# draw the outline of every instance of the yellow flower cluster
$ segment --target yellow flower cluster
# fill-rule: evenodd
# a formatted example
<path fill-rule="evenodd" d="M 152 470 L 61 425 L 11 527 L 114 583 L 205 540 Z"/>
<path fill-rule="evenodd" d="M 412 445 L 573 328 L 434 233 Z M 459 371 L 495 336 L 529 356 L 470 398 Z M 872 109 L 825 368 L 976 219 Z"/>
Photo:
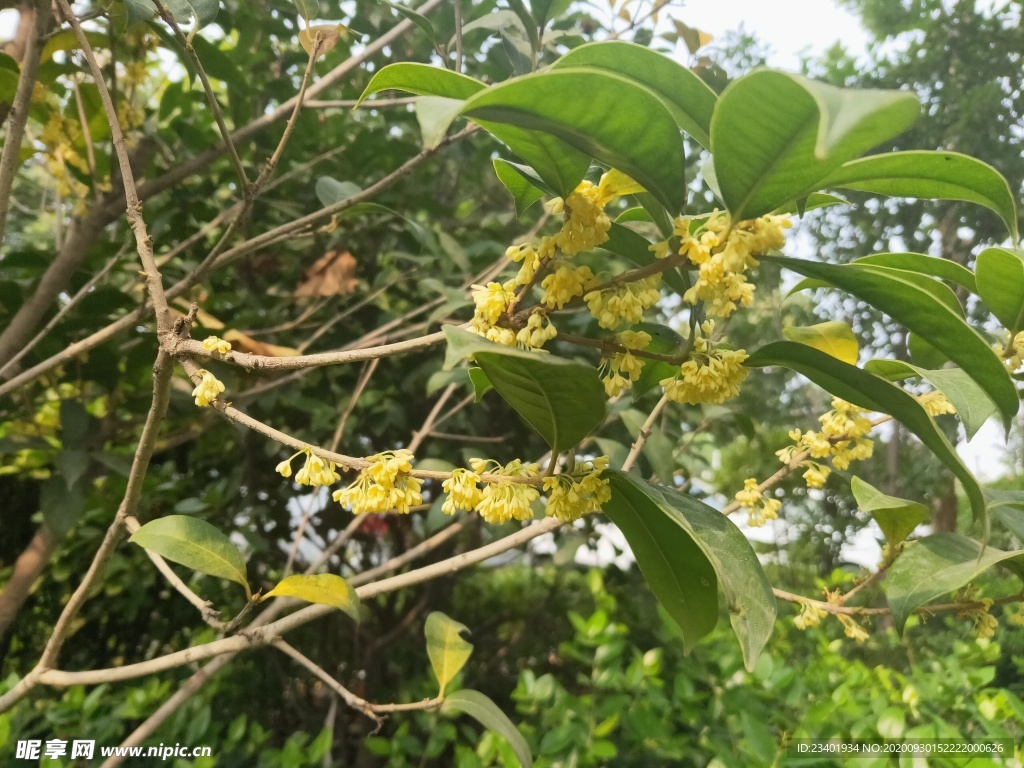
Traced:
<path fill-rule="evenodd" d="M 592 315 L 596 318 L 601 327 L 613 330 L 623 323 L 635 324 L 642 320 L 644 311 L 658 302 L 661 296 L 659 288 L 661 275 L 656 274 L 634 282 L 625 283 L 601 290 L 594 290 L 585 294 L 584 298 Z"/>
<path fill-rule="evenodd" d="M 631 388 L 633 382 L 638 379 L 643 369 L 644 361 L 632 354 L 632 350 L 644 349 L 650 344 L 652 337 L 647 332 L 629 331 L 624 331 L 617 335 L 616 340 L 626 351 L 612 354 L 602 365 L 604 372 L 602 378 L 607 397 L 614 397 Z"/>
<path fill-rule="evenodd" d="M 575 268 L 563 264 L 542 280 L 541 286 L 544 291 L 542 301 L 544 305 L 552 309 L 560 309 L 573 299 L 583 294 L 587 285 L 593 281 L 594 276 L 590 268 L 584 265 Z"/>
<path fill-rule="evenodd" d="M 701 327 L 703 336 L 695 340 L 689 359 L 681 365 L 680 370 L 674 377 L 664 379 L 660 383 L 665 389 L 666 396 L 672 401 L 694 405 L 701 404 L 720 404 L 737 395 L 741 384 L 749 372 L 743 365 L 748 356 L 744 350 L 730 350 L 719 348 L 709 338 L 714 330 L 714 321 L 708 320 Z"/>
<path fill-rule="evenodd" d="M 310 448 L 305 448 L 278 464 L 275 468 L 276 472 L 286 478 L 292 475 L 291 463 L 295 457 L 301 455 L 305 456 L 304 466 L 295 474 L 295 481 L 302 485 L 315 487 L 332 485 L 340 480 L 340 476 L 336 470 L 336 462 L 328 461 L 314 454 Z"/>
<path fill-rule="evenodd" d="M 55 192 L 64 197 L 76 197 L 84 200 L 89 194 L 89 187 L 72 174 L 72 168 L 83 174 L 89 174 L 88 162 L 77 151 L 74 146 L 81 133 L 80 125 L 66 118 L 58 110 L 53 110 L 40 135 L 40 139 L 47 149 L 45 159 L 47 170 L 54 182 Z"/>
<path fill-rule="evenodd" d="M 859 643 L 867 640 L 869 636 L 868 632 L 848 614 L 841 613 L 837 613 L 836 617 L 842 625 L 846 636 Z M 842 605 L 842 593 L 838 590 L 824 592 L 828 603 L 834 605 Z"/>
<path fill-rule="evenodd" d="M 223 355 L 231 350 L 231 343 L 216 336 L 208 336 L 202 343 L 203 348 L 209 352 L 216 354 Z"/>
<path fill-rule="evenodd" d="M 1010 372 L 1016 372 L 1024 363 L 1024 331 L 1020 331 L 1014 336 L 1007 345 L 1005 349 L 997 348 L 997 351 L 1004 360 L 1004 363 Z"/>
<path fill-rule="evenodd" d="M 529 317 L 526 325 L 515 335 L 518 345 L 526 349 L 540 349 L 549 341 L 557 336 L 557 330 L 544 311 L 535 311 Z"/>
<path fill-rule="evenodd" d="M 749 478 L 744 481 L 744 488 L 736 494 L 735 499 L 749 514 L 749 526 L 754 527 L 761 527 L 769 520 L 777 519 L 778 511 L 781 507 L 781 500 L 765 498 L 757 480 L 753 478 Z"/>
<path fill-rule="evenodd" d="M 513 291 L 497 282 L 490 282 L 485 286 L 473 285 L 472 297 L 476 306 L 475 314 L 470 323 L 468 330 L 496 343 L 513 347 L 516 343 L 516 334 L 513 329 L 496 325 L 514 299 Z"/>
<path fill-rule="evenodd" d="M 533 517 L 531 505 L 539 496 L 539 492 L 534 485 L 511 481 L 487 482 L 481 493 L 480 498 L 475 507 L 485 521 L 491 524 L 502 524 L 512 520 L 527 520 Z M 535 463 L 523 464 L 518 458 L 503 466 L 492 460 L 478 459 L 471 459 L 470 463 L 474 473 L 478 476 L 487 472 L 512 478 L 527 478 L 539 476 L 539 466 Z M 462 498 L 471 496 L 470 492 Z"/>
<path fill-rule="evenodd" d="M 805 451 L 813 458 L 831 458 L 832 464 L 837 470 L 846 470 L 852 461 L 869 459 L 873 452 L 873 441 L 866 436 L 873 426 L 866 411 L 838 398 L 834 398 L 832 402 L 833 410 L 818 418 L 823 428 L 818 432 L 795 429 L 788 434 L 795 444 L 777 451 L 777 455 L 784 464 L 791 464 Z M 828 473 L 820 472 L 824 468 L 818 467 L 819 471 L 804 473 L 810 487 L 821 487 Z"/>
<path fill-rule="evenodd" d="M 549 210 L 556 214 L 565 212 L 565 220 L 562 228 L 554 237 L 554 245 L 567 256 L 571 257 L 591 250 L 607 241 L 611 220 L 604 211 L 604 207 L 615 197 L 615 193 L 609 193 L 606 180 L 610 174 L 605 174 L 597 186 L 584 179 L 564 202 L 557 198 L 549 204 Z"/>
<path fill-rule="evenodd" d="M 806 600 L 800 600 L 801 613 L 793 619 L 794 626 L 801 630 L 805 630 L 809 628 L 815 628 L 819 626 L 821 620 L 828 614 L 820 608 L 813 602 Z"/>
<path fill-rule="evenodd" d="M 977 588 L 972 584 L 962 590 L 958 597 L 960 601 L 976 603 L 957 612 L 957 617 L 961 619 L 969 619 L 973 622 L 975 636 L 982 639 L 993 637 L 999 621 L 989 612 L 994 604 L 992 599 L 978 597 Z"/>
<path fill-rule="evenodd" d="M 673 235 L 679 238 L 678 252 L 698 268 L 696 281 L 684 295 L 684 300 L 693 305 L 701 301 L 706 303 L 705 313 L 711 317 L 728 317 L 740 306 L 749 306 L 753 300 L 754 286 L 746 281 L 745 272 L 758 266 L 757 256 L 782 247 L 785 243 L 784 230 L 792 225 L 786 217 L 768 215 L 755 219 L 732 223 L 728 214 L 715 211 L 692 234 L 690 217 L 677 217 Z M 651 246 L 657 257 L 664 258 L 669 252 L 668 241 Z"/>
<path fill-rule="evenodd" d="M 387 451 L 367 457 L 371 465 L 362 470 L 352 484 L 333 493 L 332 498 L 343 505 L 349 507 L 355 514 L 395 512 L 408 514 L 412 507 L 422 503 L 421 480 L 408 474 L 412 469 L 413 454 L 405 448 L 393 451 Z"/>
<path fill-rule="evenodd" d="M 483 495 L 478 486 L 480 479 L 479 475 L 466 468 L 453 469 L 451 477 L 442 482 L 442 488 L 449 496 L 442 505 L 442 511 L 448 515 L 454 514 L 459 510 L 472 510 L 482 501 Z"/>
<path fill-rule="evenodd" d="M 225 386 L 213 374 L 206 370 L 202 370 L 196 371 L 201 377 L 201 382 L 192 390 L 192 395 L 195 399 L 196 406 L 207 407 L 218 398 L 219 395 L 225 391 Z"/>
<path fill-rule="evenodd" d="M 543 486 L 548 495 L 547 514 L 565 522 L 573 522 L 586 513 L 599 511 L 604 503 L 610 500 L 611 492 L 608 480 L 601 478 L 602 472 L 607 468 L 609 461 L 608 457 L 602 456 L 591 461 L 578 463 L 571 473 L 562 473 L 544 478 Z"/>
<path fill-rule="evenodd" d="M 815 489 L 819 489 L 823 487 L 831 473 L 831 469 L 823 465 L 816 462 L 807 462 L 803 465 L 808 467 L 802 476 L 808 488 Z"/>
<path fill-rule="evenodd" d="M 919 403 L 923 406 L 927 414 L 933 417 L 945 414 L 955 414 L 956 410 L 943 393 L 937 390 L 935 390 L 916 397 Z"/>

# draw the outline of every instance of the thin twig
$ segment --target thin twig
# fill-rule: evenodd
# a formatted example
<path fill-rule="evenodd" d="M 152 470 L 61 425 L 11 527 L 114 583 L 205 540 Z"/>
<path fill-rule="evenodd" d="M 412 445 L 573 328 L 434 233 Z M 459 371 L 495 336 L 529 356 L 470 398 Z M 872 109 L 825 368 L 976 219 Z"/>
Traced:
<path fill-rule="evenodd" d="M 642 426 L 635 442 L 632 444 L 631 449 L 620 470 L 627 473 L 633 467 L 653 429 L 655 423 L 661 412 L 666 406 L 669 401 L 666 394 L 662 397 L 652 410 Z"/>

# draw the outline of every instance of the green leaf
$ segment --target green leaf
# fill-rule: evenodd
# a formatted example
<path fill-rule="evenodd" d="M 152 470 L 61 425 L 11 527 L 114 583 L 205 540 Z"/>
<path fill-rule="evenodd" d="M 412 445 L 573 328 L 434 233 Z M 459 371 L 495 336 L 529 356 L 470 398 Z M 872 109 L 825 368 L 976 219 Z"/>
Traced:
<path fill-rule="evenodd" d="M 310 20 L 315 19 L 319 16 L 319 0 L 293 0 L 297 10 L 302 18 L 308 23 Z"/>
<path fill-rule="evenodd" d="M 493 161 L 493 167 L 498 178 L 512 196 L 518 218 L 522 217 L 523 213 L 544 196 L 544 191 L 536 186 L 520 169 L 517 165 L 496 157 Z"/>
<path fill-rule="evenodd" d="M 975 264 L 976 269 L 978 294 L 992 313 L 1011 333 L 1015 334 L 1024 328 L 1024 258 L 1020 251 L 1012 251 L 1001 248 L 989 248 L 980 253 Z"/>
<path fill-rule="evenodd" d="M 933 289 L 926 290 L 922 282 L 926 280 L 949 292 L 943 285 L 915 273 L 879 267 L 839 266 L 779 257 L 765 257 L 787 268 L 809 277 L 825 280 L 884 312 L 942 352 L 969 374 L 994 402 L 1007 426 L 1017 413 L 1019 402 L 1016 389 L 1004 366 L 983 337 L 966 323 Z"/>
<path fill-rule="evenodd" d="M 856 365 L 859 353 L 859 345 L 857 339 L 849 325 L 843 322 L 835 321 L 829 321 L 812 326 L 804 327 L 791 326 L 783 329 L 783 334 L 788 340 L 812 347 L 850 365 Z"/>
<path fill-rule="evenodd" d="M 890 381 L 896 381 L 912 376 L 920 376 L 945 395 L 956 410 L 965 430 L 969 442 L 980 428 L 995 411 L 995 406 L 973 379 L 964 370 L 957 368 L 946 368 L 934 370 L 925 369 L 899 360 L 875 359 L 865 363 L 865 369 Z"/>
<path fill-rule="evenodd" d="M 650 250 L 651 242 L 632 230 L 617 223 L 612 223 L 608 233 L 608 240 L 602 244 L 600 248 L 625 257 L 639 267 L 647 266 L 657 261 L 654 252 Z M 687 277 L 673 268 L 662 273 L 663 282 L 674 290 L 681 297 L 690 287 Z"/>
<path fill-rule="evenodd" d="M 854 475 L 851 481 L 851 490 L 860 509 L 871 514 L 877 523 L 890 546 L 894 546 L 905 540 L 928 516 L 929 511 L 925 504 L 886 495 Z"/>
<path fill-rule="evenodd" d="M 85 499 L 81 484 L 67 484 L 63 478 L 51 477 L 43 482 L 40 490 L 39 507 L 46 525 L 58 540 L 62 539 L 78 520 L 83 512 Z"/>
<path fill-rule="evenodd" d="M 377 0 L 393 9 L 403 17 L 410 21 L 422 30 L 427 36 L 432 45 L 437 46 L 437 35 L 430 21 L 424 16 L 396 2 L 391 2 L 391 0 Z"/>
<path fill-rule="evenodd" d="M 476 720 L 487 729 L 505 738 L 509 743 L 523 768 L 533 768 L 532 755 L 528 744 L 514 724 L 497 706 L 491 699 L 475 690 L 464 689 L 456 692 L 445 698 L 441 711 L 445 713 L 462 712 Z"/>
<path fill-rule="evenodd" d="M 487 392 L 494 388 L 482 369 L 478 367 L 471 367 L 468 371 L 469 378 L 474 390 L 475 401 L 479 402 Z"/>
<path fill-rule="evenodd" d="M 977 289 L 975 276 L 970 270 L 951 260 L 914 253 L 879 253 L 857 259 L 852 262 L 854 264 L 886 267 L 928 275 L 962 286 L 973 293 L 977 293 Z"/>
<path fill-rule="evenodd" d="M 859 368 L 849 365 L 810 347 L 790 342 L 774 342 L 759 349 L 744 362 L 747 367 L 783 366 L 800 373 L 825 390 L 864 409 L 890 414 L 917 436 L 960 480 L 969 499 L 975 517 L 982 519 L 987 535 L 988 523 L 985 501 L 978 482 L 964 464 L 944 434 L 913 396 L 885 380 Z"/>
<path fill-rule="evenodd" d="M 905 130 L 917 119 L 919 107 L 916 97 L 908 92 L 869 90 L 844 90 L 791 74 L 761 69 L 734 80 L 720 96 L 710 125 L 714 166 L 723 199 L 734 219 L 754 218 L 819 189 L 824 181 L 844 163 Z"/>
<path fill-rule="evenodd" d="M 443 696 L 446 685 L 456 676 L 468 660 L 474 647 L 462 637 L 461 633 L 469 633 L 468 627 L 455 621 L 443 613 L 435 611 L 427 616 L 424 629 L 426 640 L 428 657 L 440 686 L 440 695 Z"/>
<path fill-rule="evenodd" d="M 686 339 L 668 326 L 653 323 L 645 322 L 631 326 L 630 330 L 647 332 L 653 338 L 645 350 L 660 354 L 676 354 L 682 351 L 686 345 Z M 660 381 L 674 376 L 678 371 L 680 367 L 664 361 L 647 359 L 644 363 L 640 376 L 631 389 L 634 403 L 649 391 L 659 385 Z"/>
<path fill-rule="evenodd" d="M 83 448 L 88 441 L 92 423 L 92 418 L 81 401 L 65 399 L 61 401 L 59 413 L 61 429 L 61 443 L 64 448 Z"/>
<path fill-rule="evenodd" d="M 437 147 L 445 137 L 448 129 L 453 121 L 457 116 L 463 104 L 462 100 L 433 96 L 424 96 L 416 100 L 415 109 L 416 116 L 420 127 L 423 145 L 425 149 L 431 149 Z"/>
<path fill-rule="evenodd" d="M 246 576 L 245 563 L 241 553 L 222 532 L 209 523 L 197 518 L 181 515 L 169 515 L 147 523 L 137 530 L 129 540 L 172 561 L 203 573 L 227 579 L 240 584 L 245 588 L 247 596 L 251 596 Z"/>
<path fill-rule="evenodd" d="M 721 583 L 733 628 L 739 639 L 747 669 L 752 669 L 774 626 L 776 605 L 770 586 L 754 550 L 744 535 L 725 515 L 691 497 L 619 472 L 609 472 L 612 497 L 603 509 L 626 537 L 649 586 L 661 604 L 683 630 L 687 650 L 715 627 L 718 615 L 716 580 Z"/>
<path fill-rule="evenodd" d="M 335 574 L 326 573 L 313 575 L 294 575 L 286 577 L 271 590 L 262 596 L 261 601 L 274 597 L 293 597 L 307 602 L 326 605 L 338 608 L 350 616 L 358 623 L 360 619 L 361 602 L 355 591 L 346 580 Z"/>
<path fill-rule="evenodd" d="M 915 150 L 889 153 L 862 158 L 844 164 L 824 182 L 822 186 L 852 189 L 889 196 L 966 201 L 985 206 L 1000 216 L 1014 242 L 1019 239 L 1015 201 L 1009 183 L 995 168 L 975 158 L 955 152 Z"/>
<path fill-rule="evenodd" d="M 189 24 L 194 18 L 197 22 L 197 29 L 215 21 L 219 8 L 219 0 L 162 0 L 162 3 L 177 24 Z M 149 0 L 125 0 L 125 4 L 128 11 L 129 24 L 142 20 L 154 19 L 158 15 L 155 5 Z"/>
<path fill-rule="evenodd" d="M 802 216 L 812 210 L 839 205 L 852 205 L 848 200 L 831 194 L 815 192 L 798 200 L 793 200 L 781 206 L 771 213 L 778 215 L 789 214 Z"/>
<path fill-rule="evenodd" d="M 531 5 L 535 19 L 540 27 L 544 27 L 548 21 L 555 19 L 567 10 L 571 4 L 571 0 L 532 0 Z"/>
<path fill-rule="evenodd" d="M 590 166 L 590 157 L 555 136 L 510 125 L 479 119 L 473 120 L 513 151 L 533 169 L 547 187 L 557 195 L 565 198 L 572 192 L 583 178 Z"/>
<path fill-rule="evenodd" d="M 339 181 L 329 177 L 325 176 L 318 179 L 315 186 L 315 193 L 323 206 L 328 207 L 362 192 L 362 188 L 351 181 Z"/>
<path fill-rule="evenodd" d="M 494 124 L 511 125 L 521 129 L 548 133 L 592 157 L 631 176 L 671 211 L 681 210 L 685 197 L 684 160 L 682 139 L 674 120 L 656 96 L 627 79 L 598 70 L 565 68 L 516 78 L 481 91 L 467 100 L 463 113 L 490 130 Z"/>
<path fill-rule="evenodd" d="M 375 73 L 359 98 L 359 104 L 373 94 L 386 90 L 399 90 L 425 96 L 436 96 L 453 99 L 466 100 L 477 92 L 487 89 L 484 84 L 470 77 L 448 70 L 417 63 L 402 62 L 387 65 Z"/>
<path fill-rule="evenodd" d="M 986 496 L 989 500 L 989 508 L 993 517 L 999 521 L 1022 542 L 1024 542 L 1024 492 L 1011 490 L 985 489 Z"/>
<path fill-rule="evenodd" d="M 595 369 L 588 365 L 571 361 L 549 354 L 534 353 L 496 344 L 467 331 L 448 324 L 443 329 L 449 343 L 444 368 L 449 369 L 467 357 L 472 356 L 494 388 L 544 439 L 556 454 L 570 449 L 604 420 L 606 404 L 603 386 Z"/>
<path fill-rule="evenodd" d="M 890 568 L 883 585 L 897 630 L 902 635 L 907 619 L 917 609 L 964 586 L 995 565 L 1024 555 L 1024 550 L 1008 552 L 989 547 L 983 549 L 978 541 L 953 533 L 937 533 L 909 544 Z"/>
<path fill-rule="evenodd" d="M 663 54 L 633 43 L 621 41 L 602 41 L 585 44 L 571 50 L 552 65 L 553 69 L 568 67 L 602 69 L 630 79 L 654 93 L 669 111 L 678 126 L 706 148 L 710 147 L 710 125 L 717 97 L 713 90 L 696 74 Z"/>
<path fill-rule="evenodd" d="M 664 484 L 671 484 L 675 468 L 673 444 L 659 427 L 655 425 L 651 429 L 644 444 L 642 451 L 659 481 Z M 633 439 L 637 439 L 646 420 L 646 414 L 634 408 L 628 408 L 621 413 L 621 419 Z"/>

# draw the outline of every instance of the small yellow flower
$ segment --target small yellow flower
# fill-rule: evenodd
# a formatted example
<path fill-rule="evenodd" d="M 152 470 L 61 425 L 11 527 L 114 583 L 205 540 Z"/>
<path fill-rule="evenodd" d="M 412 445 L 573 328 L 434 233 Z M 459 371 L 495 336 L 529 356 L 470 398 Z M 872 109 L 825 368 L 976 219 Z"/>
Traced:
<path fill-rule="evenodd" d="M 472 295 L 476 306 L 476 315 L 491 325 L 495 324 L 506 310 L 514 295 L 511 291 L 507 290 L 500 284 L 496 282 L 489 282 L 487 286 L 473 285 L 474 291 Z"/>
<path fill-rule="evenodd" d="M 635 324 L 642 320 L 644 311 L 657 303 L 661 296 L 659 288 L 661 274 L 656 274 L 640 280 L 586 293 L 584 298 L 592 315 L 596 318 L 601 327 L 613 330 L 623 323 Z"/>
<path fill-rule="evenodd" d="M 225 391 L 225 386 L 211 372 L 204 370 L 200 370 L 196 372 L 201 376 L 201 381 L 192 392 L 196 405 L 202 407 L 208 407 L 217 399 L 218 395 Z"/>
<path fill-rule="evenodd" d="M 829 468 L 817 463 L 809 462 L 805 465 L 809 468 L 802 475 L 807 487 L 813 489 L 819 489 L 823 487 L 827 481 L 831 471 Z"/>
<path fill-rule="evenodd" d="M 208 336 L 202 343 L 203 348 L 209 352 L 221 355 L 224 355 L 231 350 L 231 343 L 216 336 Z"/>
<path fill-rule="evenodd" d="M 997 353 L 1002 357 L 1005 365 L 1011 373 L 1016 372 L 1024 363 L 1024 331 L 1020 331 L 1014 336 L 1007 345 L 1005 349 L 998 347 L 996 349 Z"/>
<path fill-rule="evenodd" d="M 464 468 L 454 469 L 450 478 L 442 482 L 442 488 L 449 495 L 442 507 L 442 511 L 449 516 L 459 510 L 472 510 L 482 501 L 483 495 L 478 486 L 480 478 L 476 473 Z"/>
<path fill-rule="evenodd" d="M 924 408 L 928 415 L 933 417 L 945 414 L 955 414 L 956 410 L 943 393 L 937 390 L 935 390 L 924 394 L 917 397 L 918 401 Z"/>
<path fill-rule="evenodd" d="M 748 356 L 744 350 L 729 350 L 718 347 L 708 339 L 714 329 L 713 321 L 708 321 L 702 328 L 705 337 L 696 339 L 689 359 L 681 365 L 679 373 L 660 382 L 668 399 L 681 403 L 698 404 L 719 404 L 738 395 L 741 384 L 750 371 L 742 365 Z"/>
<path fill-rule="evenodd" d="M 801 611 L 799 615 L 795 617 L 793 622 L 796 627 L 801 630 L 818 627 L 822 618 L 828 614 L 814 603 L 807 600 L 800 600 Z"/>
<path fill-rule="evenodd" d="M 583 294 L 586 286 L 594 277 L 589 267 L 585 266 L 573 267 L 561 265 L 554 272 L 545 277 L 541 283 L 541 287 L 544 291 L 542 302 L 551 309 L 560 309 L 573 299 Z"/>
<path fill-rule="evenodd" d="M 744 481 L 744 489 L 736 493 L 735 500 L 748 512 L 749 518 L 748 523 L 753 527 L 762 527 L 768 520 L 777 519 L 778 511 L 781 507 L 781 500 L 765 498 L 757 480 L 753 478 L 749 478 Z"/>
<path fill-rule="evenodd" d="M 533 518 L 532 502 L 539 498 L 539 492 L 534 485 L 519 482 L 499 481 L 486 483 L 476 508 L 486 522 L 493 524 L 501 524 L 514 520 L 527 520 Z M 539 466 L 535 463 L 523 464 L 518 458 L 503 466 L 491 460 L 473 459 L 469 462 L 474 472 L 478 475 L 488 472 L 494 475 L 502 475 L 512 478 L 536 477 L 539 473 Z"/>
<path fill-rule="evenodd" d="M 541 311 L 530 314 L 527 325 L 516 334 L 516 340 L 518 345 L 526 349 L 540 349 L 549 341 L 557 336 L 557 330 L 545 313 Z"/>
<path fill-rule="evenodd" d="M 571 473 L 562 473 L 544 478 L 543 487 L 548 494 L 547 515 L 555 517 L 564 522 L 571 522 L 580 518 L 583 514 L 600 511 L 602 505 L 612 498 L 608 480 L 600 476 L 609 463 L 607 455 L 595 459 L 591 462 L 583 462 L 577 465 Z"/>
<path fill-rule="evenodd" d="M 301 485 L 305 485 L 315 487 L 331 485 L 340 480 L 340 476 L 336 471 L 336 464 L 332 461 L 327 461 L 313 453 L 310 449 L 304 449 L 305 461 L 304 466 L 295 474 L 295 481 Z M 287 469 L 290 475 L 290 461 Z"/>
<path fill-rule="evenodd" d="M 354 482 L 346 488 L 335 491 L 331 496 L 334 500 L 350 508 L 355 514 L 396 512 L 404 514 L 410 513 L 412 507 L 422 503 L 421 480 L 408 474 L 411 470 L 412 452 L 403 449 L 376 454 L 367 458 L 371 465 L 361 471 Z"/>
<path fill-rule="evenodd" d="M 275 471 L 283 477 L 288 478 L 292 475 L 291 459 L 280 462 L 275 468 Z"/>

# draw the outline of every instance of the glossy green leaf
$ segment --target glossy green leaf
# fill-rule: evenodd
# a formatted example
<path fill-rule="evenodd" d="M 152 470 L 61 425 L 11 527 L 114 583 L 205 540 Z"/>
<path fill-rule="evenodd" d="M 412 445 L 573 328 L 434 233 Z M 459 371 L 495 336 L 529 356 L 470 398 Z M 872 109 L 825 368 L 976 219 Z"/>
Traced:
<path fill-rule="evenodd" d="M 771 213 L 778 215 L 788 214 L 802 216 L 808 212 L 822 208 L 840 205 L 851 205 L 850 201 L 831 194 L 815 192 L 798 201 L 794 200 L 782 205 Z"/>
<path fill-rule="evenodd" d="M 612 498 L 604 507 L 605 514 L 618 526 L 629 543 L 647 583 L 661 604 L 683 630 L 685 644 L 689 649 L 717 623 L 717 581 L 721 584 L 732 626 L 740 642 L 746 667 L 751 670 L 772 632 L 776 614 L 775 598 L 755 552 L 742 532 L 720 512 L 687 495 L 648 483 L 632 475 L 611 471 Z"/>
<path fill-rule="evenodd" d="M 907 129 L 917 118 L 919 107 L 916 97 L 909 92 L 841 89 L 795 75 L 763 69 L 733 80 L 720 96 L 710 125 L 714 166 L 724 202 L 735 219 L 748 219 L 765 214 L 788 202 L 820 189 L 823 182 L 845 162 Z"/>
<path fill-rule="evenodd" d="M 571 4 L 571 0 L 532 0 L 531 5 L 534 16 L 539 26 L 544 27 L 547 22 L 556 18 L 566 11 Z"/>
<path fill-rule="evenodd" d="M 472 652 L 473 646 L 462 637 L 462 633 L 469 633 L 468 627 L 455 621 L 443 613 L 434 611 L 427 616 L 424 629 L 428 656 L 440 687 L 440 695 L 443 696 L 445 688 L 464 666 Z"/>
<path fill-rule="evenodd" d="M 854 366 L 849 365 L 810 347 L 790 342 L 775 342 L 760 348 L 744 363 L 749 367 L 782 366 L 800 373 L 827 391 L 862 408 L 892 415 L 921 440 L 953 473 L 961 482 L 968 497 L 975 517 L 982 519 L 986 530 L 988 525 L 985 502 L 980 486 L 943 433 L 913 396 L 882 378 Z"/>
<path fill-rule="evenodd" d="M 293 597 L 307 602 L 337 607 L 359 623 L 361 602 L 355 591 L 346 580 L 335 574 L 326 573 L 313 575 L 294 575 L 286 577 L 273 588 L 262 596 L 261 601 L 274 597 Z"/>
<path fill-rule="evenodd" d="M 67 483 L 64 477 L 53 476 L 44 481 L 40 487 L 39 506 L 43 521 L 58 541 L 62 539 L 80 518 L 85 506 L 85 494 L 83 488 L 84 483 Z"/>
<path fill-rule="evenodd" d="M 483 694 L 475 690 L 463 689 L 446 697 L 441 709 L 443 713 L 460 712 L 470 716 L 487 729 L 505 738 L 509 743 L 523 768 L 533 768 L 532 756 L 528 743 L 513 723 L 497 706 L 493 701 Z"/>
<path fill-rule="evenodd" d="M 977 292 L 975 274 L 955 261 L 914 253 L 879 253 L 853 260 L 853 264 L 887 267 L 929 275 L 965 288 L 973 293 Z"/>
<path fill-rule="evenodd" d="M 517 217 L 521 218 L 524 212 L 544 196 L 544 191 L 536 186 L 516 165 L 500 158 L 494 158 L 493 167 L 498 178 L 512 196 L 516 211 Z"/>
<path fill-rule="evenodd" d="M 907 619 L 916 609 L 938 598 L 946 596 L 969 583 L 993 566 L 1024 555 L 1024 550 L 1008 552 L 989 547 L 984 548 L 975 540 L 953 533 L 937 533 L 909 544 L 890 568 L 883 585 L 897 631 L 902 635 Z"/>
<path fill-rule="evenodd" d="M 922 279 L 948 291 L 945 286 L 915 273 L 879 267 L 840 266 L 779 257 L 766 257 L 787 268 L 809 277 L 825 280 L 884 312 L 942 352 L 971 376 L 994 402 L 1007 425 L 1016 415 L 1019 404 L 1016 389 L 1004 366 L 983 337 L 966 323 L 947 303 L 940 301 L 934 288 L 926 291 Z"/>
<path fill-rule="evenodd" d="M 1004 327 L 1014 333 L 1024 329 L 1024 255 L 1019 251 L 1012 251 L 1001 248 L 989 248 L 980 253 L 976 262 L 977 288 L 981 299 Z"/>
<path fill-rule="evenodd" d="M 930 370 L 897 360 L 875 359 L 865 363 L 865 369 L 890 381 L 896 381 L 913 376 L 920 376 L 945 395 L 956 410 L 959 418 L 964 426 L 967 439 L 969 442 L 981 427 L 995 412 L 995 406 L 973 379 L 964 370 L 957 368 L 946 368 Z"/>
<path fill-rule="evenodd" d="M 450 325 L 443 327 L 448 341 L 445 368 L 449 369 L 465 358 L 472 356 L 494 388 L 544 439 L 556 454 L 574 446 L 604 420 L 606 406 L 604 389 L 596 370 L 588 365 L 567 360 L 554 355 L 529 352 L 496 344 L 465 330 Z"/>
<path fill-rule="evenodd" d="M 475 122 L 512 150 L 533 169 L 547 187 L 563 198 L 570 194 L 583 178 L 590 166 L 590 157 L 556 136 L 507 124 L 474 118 Z"/>
<path fill-rule="evenodd" d="M 203 573 L 240 583 L 245 589 L 248 597 L 251 593 L 247 582 L 245 564 L 242 554 L 226 535 L 205 520 L 183 515 L 169 515 L 149 522 L 136 531 L 129 540 L 167 559 Z"/>
<path fill-rule="evenodd" d="M 511 125 L 521 129 L 548 133 L 592 157 L 631 176 L 671 211 L 681 210 L 685 195 L 682 139 L 673 119 L 657 97 L 629 80 L 603 71 L 566 68 L 516 78 L 481 91 L 467 100 L 462 113 L 487 127 L 498 124 Z"/>
<path fill-rule="evenodd" d="M 387 65 L 375 73 L 359 98 L 359 104 L 371 95 L 386 90 L 398 90 L 425 96 L 435 96 L 453 99 L 464 100 L 487 88 L 484 84 L 470 77 L 448 70 L 419 63 L 404 62 Z"/>
<path fill-rule="evenodd" d="M 1007 181 L 996 169 L 984 162 L 960 153 L 944 151 L 913 150 L 876 155 L 855 160 L 844 164 L 824 182 L 823 186 L 851 189 L 889 196 L 930 199 L 957 200 L 975 203 L 988 208 L 1000 216 L 1013 240 L 1018 240 L 1016 207 L 1013 194 Z"/>
<path fill-rule="evenodd" d="M 889 545 L 894 546 L 905 540 L 928 516 L 929 510 L 924 504 L 887 495 L 855 476 L 851 479 L 851 490 L 860 509 L 871 514 L 879 526 Z"/>
<path fill-rule="evenodd" d="M 856 365 L 859 353 L 859 344 L 856 337 L 848 324 L 837 321 L 830 321 L 806 327 L 791 326 L 783 329 L 783 334 L 788 340 L 812 347 L 848 364 Z"/>
<path fill-rule="evenodd" d="M 670 58 L 649 48 L 628 42 L 615 40 L 589 43 L 574 48 L 553 64 L 553 68 L 580 67 L 605 70 L 628 78 L 646 87 L 659 98 L 671 114 L 678 126 L 706 148 L 710 147 L 710 124 L 717 97 L 713 90 L 692 71 Z"/>

